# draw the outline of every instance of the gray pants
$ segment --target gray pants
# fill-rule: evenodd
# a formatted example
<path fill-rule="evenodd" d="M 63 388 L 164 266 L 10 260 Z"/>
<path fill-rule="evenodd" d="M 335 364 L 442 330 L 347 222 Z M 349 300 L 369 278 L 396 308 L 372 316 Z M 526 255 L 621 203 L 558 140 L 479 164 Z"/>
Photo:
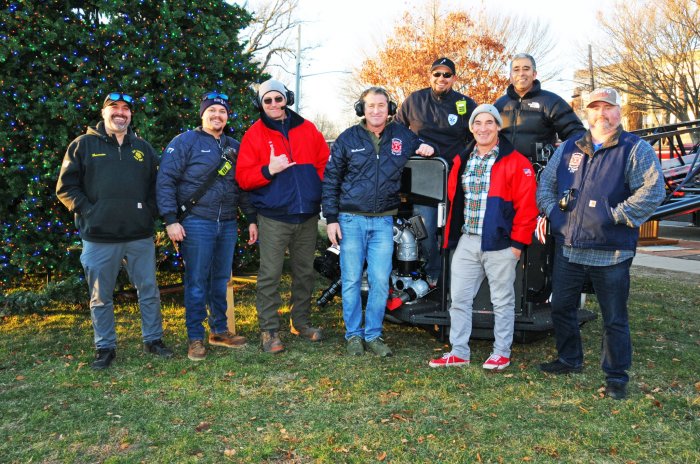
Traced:
<path fill-rule="evenodd" d="M 315 281 L 313 265 L 318 227 L 318 217 L 315 216 L 300 224 L 290 224 L 258 215 L 260 258 L 260 264 L 257 282 L 256 304 L 260 331 L 278 330 L 280 326 L 278 310 L 282 303 L 279 288 L 286 250 L 289 249 L 292 282 L 291 297 L 291 317 L 295 328 L 310 326 L 311 295 Z"/>
<path fill-rule="evenodd" d="M 477 235 L 462 234 L 452 259 L 451 268 L 451 306 L 449 310 L 451 319 L 450 332 L 451 353 L 463 359 L 470 360 L 469 340 L 472 328 L 472 312 L 474 300 L 485 276 L 488 280 L 495 321 L 493 354 L 510 357 L 513 336 L 515 315 L 515 292 L 514 287 L 517 259 L 510 248 L 497 251 L 485 252 L 481 251 L 481 237 Z"/>
<path fill-rule="evenodd" d="M 123 258 L 126 262 L 126 269 L 131 282 L 137 290 L 141 319 L 142 338 L 144 342 L 154 341 L 161 338 L 163 333 L 160 306 L 160 296 L 156 281 L 155 248 L 152 237 L 133 241 L 117 243 L 100 243 L 83 240 L 83 247 L 80 259 L 83 267 L 89 288 L 91 317 L 94 331 L 94 342 L 97 349 L 116 348 L 116 337 L 113 294 Z"/>

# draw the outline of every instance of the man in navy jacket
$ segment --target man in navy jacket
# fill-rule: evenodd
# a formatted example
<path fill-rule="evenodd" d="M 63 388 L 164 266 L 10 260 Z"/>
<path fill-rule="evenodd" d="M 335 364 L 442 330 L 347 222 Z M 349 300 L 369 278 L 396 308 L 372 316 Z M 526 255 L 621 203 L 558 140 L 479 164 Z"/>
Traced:
<path fill-rule="evenodd" d="M 371 87 L 362 93 L 355 107 L 356 114 L 364 119 L 341 134 L 333 145 L 330 158 L 324 174 L 322 197 L 323 212 L 326 217 L 328 237 L 334 245 L 340 245 L 340 255 L 343 313 L 346 329 L 347 350 L 350 355 L 364 355 L 363 340 L 374 353 L 382 357 L 391 356 L 392 352 L 382 339 L 382 325 L 389 289 L 389 278 L 392 266 L 393 242 L 393 216 L 398 212 L 400 187 L 402 170 L 411 155 L 431 156 L 435 151 L 403 125 L 389 120 L 389 116 L 395 114 L 396 108 L 385 89 Z M 366 261 L 369 292 L 365 313 L 364 328 L 362 322 L 361 282 Z"/>
<path fill-rule="evenodd" d="M 176 243 L 181 243 L 181 251 L 185 264 L 185 318 L 189 343 L 188 358 L 193 361 L 200 361 L 206 358 L 204 320 L 208 318 L 209 332 L 208 343 L 212 345 L 234 348 L 245 346 L 246 338 L 228 332 L 226 291 L 231 272 L 237 236 L 237 213 L 240 205 L 249 220 L 249 245 L 257 241 L 257 228 L 255 210 L 249 206 L 234 177 L 235 167 L 224 168 L 223 154 L 238 150 L 239 142 L 224 134 L 229 112 L 228 95 L 211 91 L 203 96 L 200 105 L 201 126 L 176 136 L 165 149 L 157 178 L 157 200 L 159 210 L 164 219 L 169 238 Z M 220 172 L 199 198 L 194 197 L 215 170 Z M 177 216 L 183 204 L 191 206 L 193 198 L 194 204 L 185 216 Z"/>
<path fill-rule="evenodd" d="M 647 220 L 664 198 L 664 181 L 659 161 L 652 147 L 646 142 L 622 129 L 619 98 L 615 89 L 599 88 L 591 94 L 586 113 L 590 129 L 581 138 L 567 141 L 558 148 L 542 173 L 537 193 L 538 207 L 549 219 L 556 244 L 553 275 L 552 313 L 558 356 L 556 360 L 539 365 L 543 372 L 554 374 L 581 372 L 583 363 L 583 353 L 577 311 L 584 282 L 590 278 L 603 316 L 602 368 L 606 377 L 606 395 L 614 399 L 626 398 L 629 377 L 627 371 L 631 366 L 632 349 L 627 308 L 630 281 L 629 270 L 636 247 L 640 225 Z"/>

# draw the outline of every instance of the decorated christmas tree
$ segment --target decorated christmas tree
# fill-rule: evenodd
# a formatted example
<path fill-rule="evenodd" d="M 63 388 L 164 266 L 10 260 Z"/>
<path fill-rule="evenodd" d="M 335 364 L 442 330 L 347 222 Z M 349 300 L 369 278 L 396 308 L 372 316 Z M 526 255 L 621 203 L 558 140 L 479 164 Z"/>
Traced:
<path fill-rule="evenodd" d="M 29 274 L 65 275 L 81 272 L 77 254 L 68 251 L 81 244 L 72 217 L 56 199 L 54 192 L 57 176 L 65 150 L 70 141 L 100 120 L 100 107 L 107 93 L 114 91 L 127 93 L 137 98 L 131 127 L 159 151 L 177 134 L 201 124 L 198 117 L 199 96 L 213 89 L 231 96 L 232 115 L 228 122 L 231 135 L 239 139 L 257 116 L 252 107 L 249 88 L 251 81 L 261 79 L 256 65 L 244 51 L 237 35 L 250 21 L 250 15 L 241 7 L 222 1 L 64 0 L 60 1 L 5 2 L 0 17 L 0 136 L 4 142 L 0 150 L 0 218 L 4 232 L 0 246 L 0 286 Z M 245 244 L 247 224 L 241 220 L 237 263 L 250 261 L 254 249 Z M 159 260 L 177 266 L 177 259 L 165 239 L 159 249 Z"/>

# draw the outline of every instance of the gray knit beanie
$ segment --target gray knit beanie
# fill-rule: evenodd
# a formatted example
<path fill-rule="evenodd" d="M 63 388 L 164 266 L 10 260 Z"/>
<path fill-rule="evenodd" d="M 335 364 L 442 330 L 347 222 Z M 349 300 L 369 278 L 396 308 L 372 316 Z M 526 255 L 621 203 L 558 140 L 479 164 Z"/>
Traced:
<path fill-rule="evenodd" d="M 482 113 L 488 113 L 492 115 L 496 121 L 497 125 L 501 128 L 503 124 L 502 119 L 497 109 L 493 105 L 489 104 L 481 104 L 474 110 L 469 120 L 469 128 L 472 132 L 472 127 L 476 116 Z"/>
<path fill-rule="evenodd" d="M 278 92 L 287 99 L 287 89 L 282 82 L 272 79 L 271 79 L 266 81 L 261 84 L 258 90 L 258 101 L 262 107 L 264 95 L 272 91 Z"/>

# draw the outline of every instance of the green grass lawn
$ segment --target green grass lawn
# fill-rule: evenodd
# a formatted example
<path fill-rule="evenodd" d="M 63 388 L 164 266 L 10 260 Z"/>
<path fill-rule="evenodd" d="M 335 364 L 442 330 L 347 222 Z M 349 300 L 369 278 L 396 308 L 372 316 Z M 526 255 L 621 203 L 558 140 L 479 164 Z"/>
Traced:
<path fill-rule="evenodd" d="M 629 400 L 615 401 L 602 397 L 603 375 L 599 367 L 600 319 L 583 326 L 586 363 L 583 374 L 546 378 L 535 367 L 555 354 L 552 337 L 530 344 L 513 346 L 514 364 L 501 374 L 487 374 L 479 365 L 490 353 L 490 341 L 472 342 L 474 365 L 466 369 L 430 369 L 426 363 L 446 347 L 420 328 L 387 324 L 384 337 L 394 350 L 394 358 L 382 359 L 369 355 L 352 359 L 344 355 L 343 325 L 338 302 L 313 314 L 314 321 L 325 328 L 326 340 L 317 345 L 282 334 L 288 351 L 275 357 L 261 353 L 254 307 L 254 284 L 242 285 L 235 291 L 239 332 L 250 337 L 249 345 L 241 350 L 211 349 L 205 362 L 191 363 L 187 358 L 181 293 L 162 297 L 166 342 L 176 350 L 176 359 L 162 360 L 141 352 L 138 309 L 132 300 L 118 302 L 118 358 L 107 372 L 94 372 L 88 367 L 94 351 L 89 315 L 83 308 L 53 308 L 45 315 L 5 317 L 0 328 L 0 462 L 20 463 L 107 462 L 240 462 L 295 463 L 322 462 L 469 463 L 473 462 L 700 463 L 700 287 L 697 282 L 642 276 L 634 277 L 630 309 L 634 348 Z M 589 307 L 598 310 L 592 297 Z"/>

